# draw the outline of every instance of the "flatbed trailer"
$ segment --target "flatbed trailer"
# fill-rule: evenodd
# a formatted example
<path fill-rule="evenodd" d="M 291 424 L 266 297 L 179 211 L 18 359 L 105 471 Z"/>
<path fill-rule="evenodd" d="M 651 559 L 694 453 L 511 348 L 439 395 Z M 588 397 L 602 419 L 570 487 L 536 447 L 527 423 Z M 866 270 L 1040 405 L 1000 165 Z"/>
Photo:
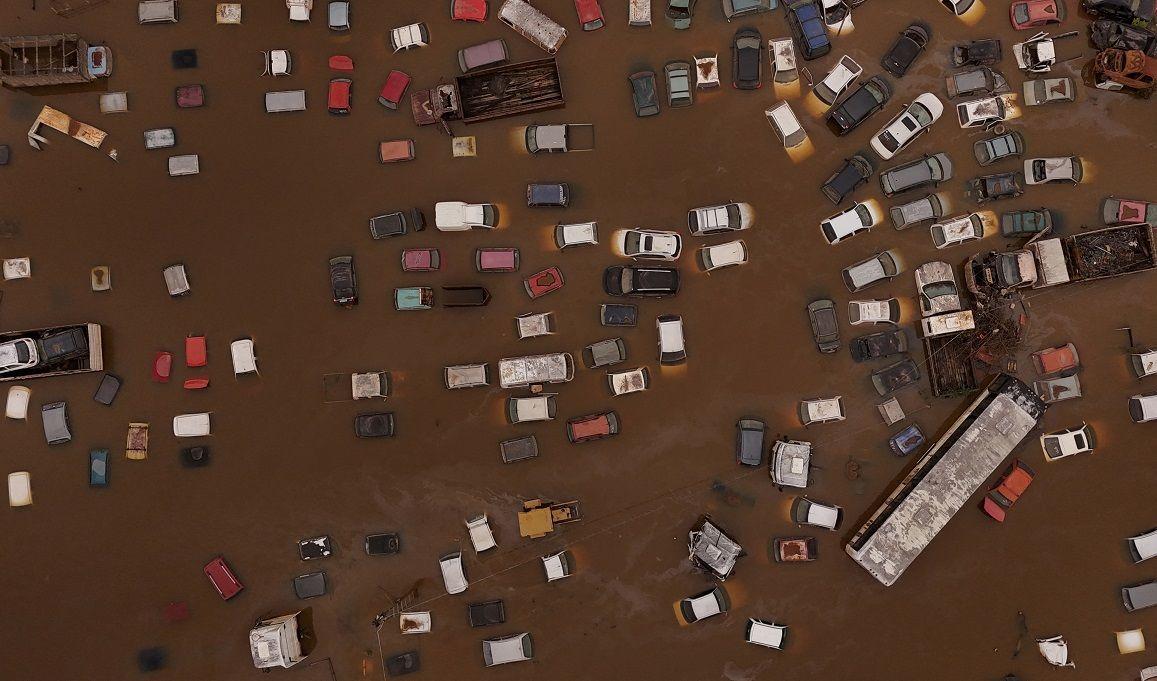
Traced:
<path fill-rule="evenodd" d="M 1120 276 L 1157 268 L 1157 252 L 1154 248 L 1153 228 L 1146 224 L 1132 224 L 1094 230 L 1060 238 L 1044 239 L 1030 243 L 1028 247 L 1037 263 L 1038 277 L 1034 287 L 1038 288 L 1072 282 L 1089 281 Z"/>
<path fill-rule="evenodd" d="M 467 124 L 564 107 L 565 103 L 561 80 L 556 60 L 551 57 L 537 60 L 499 66 L 455 77 L 458 104 L 462 121 Z"/>
<path fill-rule="evenodd" d="M 0 333 L 0 344 L 27 337 L 38 343 L 44 339 L 68 331 L 79 330 L 84 333 L 87 346 L 85 354 L 56 361 L 43 362 L 35 366 L 0 375 L 0 381 L 22 380 L 80 373 L 100 371 L 104 369 L 102 344 L 101 325 L 94 323 L 85 323 Z"/>
<path fill-rule="evenodd" d="M 923 339 L 923 343 L 929 380 L 933 395 L 937 397 L 953 397 L 976 391 L 977 385 L 972 364 L 972 338 L 977 331 L 971 330 L 949 335 L 941 335 Z"/>

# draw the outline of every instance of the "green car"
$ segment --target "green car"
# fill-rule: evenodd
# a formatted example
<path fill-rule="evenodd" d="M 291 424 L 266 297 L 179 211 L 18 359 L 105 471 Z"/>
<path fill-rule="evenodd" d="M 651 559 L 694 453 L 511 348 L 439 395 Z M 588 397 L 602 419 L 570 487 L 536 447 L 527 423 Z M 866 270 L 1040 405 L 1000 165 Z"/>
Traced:
<path fill-rule="evenodd" d="M 1053 223 L 1051 212 L 1047 209 L 1042 209 L 1013 211 L 1002 213 L 1000 222 L 1002 236 L 1006 238 L 1018 238 L 1031 236 L 1045 231 L 1051 228 Z"/>

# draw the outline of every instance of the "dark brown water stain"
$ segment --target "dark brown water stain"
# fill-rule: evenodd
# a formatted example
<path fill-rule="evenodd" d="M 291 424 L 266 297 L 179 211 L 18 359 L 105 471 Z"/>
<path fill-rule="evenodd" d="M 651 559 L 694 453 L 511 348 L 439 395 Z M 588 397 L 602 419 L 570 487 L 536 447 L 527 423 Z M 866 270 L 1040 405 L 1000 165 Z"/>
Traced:
<path fill-rule="evenodd" d="M 109 366 L 126 384 L 112 409 L 89 401 L 98 376 L 33 381 L 34 405 L 68 399 L 76 438 L 48 451 L 36 422 L 2 424 L 6 469 L 32 471 L 36 505 L 0 514 L 6 545 L 0 564 L 8 578 L 0 675 L 7 679 L 132 678 L 137 648 L 165 646 L 171 678 L 252 679 L 245 632 L 256 618 L 297 608 L 290 580 L 305 571 L 293 542 L 329 532 L 339 549 L 325 562 L 333 593 L 312 601 L 321 659 L 330 658 L 337 679 L 360 679 L 376 613 L 423 576 L 436 631 L 415 638 L 382 629 L 385 652 L 419 648 L 426 678 L 473 677 L 482 637 L 526 630 L 535 636 L 537 663 L 508 672 L 567 678 L 755 678 L 781 672 L 809 678 L 1028 678 L 1048 673 L 1034 651 L 1012 660 L 1018 610 L 1029 615 L 1030 636 L 1066 633 L 1079 666 L 1073 679 L 1126 678 L 1151 657 L 1116 655 L 1111 632 L 1152 620 L 1122 612 L 1117 587 L 1153 576 L 1126 563 L 1121 539 L 1154 524 L 1150 430 L 1128 423 L 1124 400 L 1140 389 L 1124 367 L 1122 325 L 1133 325 L 1140 341 L 1157 339 L 1150 275 L 1047 291 L 1029 298 L 1031 348 L 1073 340 L 1080 347 L 1087 397 L 1051 408 L 1042 425 L 1050 430 L 1089 420 L 1103 443 L 1096 454 L 1045 466 L 1033 441 L 1018 450 L 1039 477 L 1002 527 L 965 507 L 897 585 L 886 590 L 843 556 L 839 535 L 820 536 L 821 560 L 801 567 L 770 563 L 765 548 L 770 536 L 799 533 L 786 516 L 792 494 L 774 490 L 764 470 L 739 470 L 733 462 L 733 422 L 742 415 L 762 416 L 772 431 L 815 441 L 818 470 L 810 494 L 845 506 L 850 522 L 869 510 L 907 463 L 889 454 L 865 366 L 815 353 L 802 306 L 820 295 L 846 304 L 838 269 L 888 246 L 901 251 L 905 274 L 863 297 L 914 296 L 911 270 L 932 258 L 962 259 L 979 247 L 935 252 L 922 228 L 897 233 L 887 226 L 834 248 L 821 242 L 817 223 L 832 212 L 816 187 L 903 104 L 922 91 L 941 92 L 949 44 L 983 34 L 1018 39 L 995 1 L 974 28 L 954 20 L 931 0 L 865 3 L 830 57 L 807 64 L 818 78 L 846 51 L 872 73 L 894 36 L 915 15 L 932 23 L 936 37 L 885 111 L 845 140 L 835 140 L 795 97 L 815 154 L 791 163 L 762 118 L 775 93 L 697 92 L 695 107 L 635 120 L 625 75 L 716 50 L 727 75 L 732 31 L 712 2 L 700 3 L 691 31 L 672 32 L 657 6 L 652 29 L 627 30 L 625 2 L 603 1 L 609 28 L 583 35 L 568 0 L 542 0 L 541 7 L 572 30 L 559 56 L 569 106 L 532 120 L 595 123 L 598 147 L 591 153 L 532 159 L 519 150 L 522 118 L 456 129 L 478 137 L 478 159 L 451 159 L 448 138 L 374 102 L 388 69 L 403 68 L 423 87 L 454 73 L 457 48 L 502 36 L 518 61 L 542 54 L 499 23 L 452 24 L 442 3 L 358 3 L 351 35 L 328 33 L 320 1 L 312 25 L 289 25 L 281 3 L 246 3 L 243 26 L 213 26 L 212 3 L 183 3 L 180 24 L 138 27 L 131 2 L 115 2 L 69 20 L 11 5 L 0 8 L 5 33 L 72 31 L 113 46 L 117 64 L 107 89 L 129 91 L 130 113 L 103 116 L 94 93 L 0 92 L 0 139 L 15 151 L 3 174 L 0 219 L 23 226 L 3 254 L 33 258 L 33 279 L 6 283 L 0 323 L 7 330 L 89 319 L 105 324 Z M 684 290 L 675 300 L 641 302 L 642 325 L 624 332 L 632 365 L 651 365 L 655 386 L 645 394 L 611 399 L 602 372 L 583 371 L 560 391 L 560 420 L 534 427 L 505 425 L 501 389 L 446 392 L 439 380 L 442 365 L 580 347 L 617 334 L 596 324 L 601 271 L 619 260 L 606 248 L 612 230 L 629 227 L 680 228 L 687 208 L 730 199 L 749 201 L 758 212 L 749 266 L 706 276 L 693 271 L 688 238 Z M 1038 187 L 997 210 L 1044 205 L 1063 212 L 1067 228 L 1096 223 L 1098 202 L 1107 193 L 1152 199 L 1153 109 L 1142 101 L 1081 89 L 1075 106 L 1027 110 L 1008 127 L 1024 131 L 1029 155 L 1082 154 L 1092 170 L 1080 188 Z M 730 615 L 685 628 L 677 626 L 671 604 L 708 586 L 686 562 L 685 530 L 708 510 L 749 548 L 728 588 L 735 606 Z M 365 219 L 382 211 L 455 199 L 501 203 L 504 227 L 492 234 L 423 233 L 384 243 L 369 239 Z M 383 442 L 355 440 L 349 426 L 361 403 L 322 404 L 322 374 L 377 369 L 393 371 L 399 437 Z M 188 332 L 208 335 L 212 387 L 199 393 L 150 382 L 148 362 L 157 349 L 177 350 Z M 43 102 L 108 131 L 120 163 L 57 134 L 42 153 L 23 145 L 25 131 Z M 523 275 L 557 264 L 567 277 L 566 289 L 531 304 L 517 275 L 477 275 L 471 251 L 482 245 L 521 247 Z M 485 309 L 395 313 L 390 298 L 395 285 L 488 285 L 495 300 Z M 977 134 L 958 131 L 950 113 L 903 157 L 945 150 L 957 161 L 958 177 L 944 187 L 954 214 L 967 211 L 960 183 L 981 171 L 970 159 Z M 522 498 L 581 499 L 587 518 L 541 541 L 518 539 L 515 513 Z M 153 423 L 150 458 L 141 464 L 114 458 L 109 489 L 88 489 L 84 469 L 88 447 L 120 448 L 129 421 Z M 206 469 L 183 469 L 167 424 L 174 413 L 213 411 L 213 463 Z M 686 367 L 657 369 L 651 318 L 668 311 L 684 315 L 690 359 Z M 611 407 L 623 417 L 621 436 L 579 447 L 566 444 L 562 419 Z M 354 114 L 338 119 L 323 111 L 328 55 L 354 57 Z M 176 126 L 180 152 L 201 154 L 202 175 L 170 180 L 163 151 L 143 151 L 143 129 Z M 329 303 L 326 260 L 350 252 L 357 258 L 363 302 L 353 311 Z M 799 398 L 842 393 L 852 413 L 845 423 L 801 430 L 792 413 Z M 559 254 L 549 240 L 555 221 L 599 220 L 604 245 Z M 743 622 L 749 615 L 790 624 L 792 647 L 780 654 L 742 643 Z M 523 187 L 534 179 L 572 182 L 573 207 L 556 212 L 523 208 Z M 472 586 L 463 596 L 440 596 L 436 557 L 462 546 Z M 221 552 L 248 588 L 226 604 L 207 585 L 200 566 Z M 386 30 L 417 19 L 431 24 L 431 47 L 391 56 Z M 256 339 L 261 378 L 234 380 L 226 343 L 244 334 Z M 505 598 L 509 623 L 492 631 L 468 630 L 466 602 Z M 263 114 L 263 91 L 307 88 L 310 111 L 284 117 Z M 473 556 L 461 521 L 487 511 L 500 547 L 494 555 Z M 544 454 L 528 464 L 501 465 L 497 442 L 535 432 Z M 441 248 L 442 273 L 405 275 L 397 265 L 401 248 Z M 958 404 L 901 396 L 924 432 L 934 433 Z M 518 342 L 512 317 L 554 309 L 558 335 Z M 577 575 L 546 585 L 537 557 L 565 546 L 576 554 Z M 414 137 L 419 160 L 384 168 L 374 158 L 379 140 Z M 363 534 L 391 530 L 404 534 L 401 555 L 370 559 L 360 548 Z M 260 78 L 262 49 L 291 49 L 296 72 L 286 79 Z M 177 260 L 188 264 L 193 295 L 168 299 L 159 270 Z M 199 110 L 176 110 L 173 88 L 204 82 L 210 104 Z M 788 34 L 780 12 L 751 19 L 766 39 Z M 113 291 L 90 293 L 87 274 L 94 265 L 110 266 Z M 170 50 L 196 47 L 199 69 L 172 71 Z M 188 601 L 190 619 L 167 624 L 162 610 L 171 601 Z M 752 503 L 735 505 L 711 489 L 716 479 Z M 860 480 L 843 477 L 848 456 L 862 463 Z M 1021 80 L 1008 58 L 1002 65 L 1016 88 Z"/>

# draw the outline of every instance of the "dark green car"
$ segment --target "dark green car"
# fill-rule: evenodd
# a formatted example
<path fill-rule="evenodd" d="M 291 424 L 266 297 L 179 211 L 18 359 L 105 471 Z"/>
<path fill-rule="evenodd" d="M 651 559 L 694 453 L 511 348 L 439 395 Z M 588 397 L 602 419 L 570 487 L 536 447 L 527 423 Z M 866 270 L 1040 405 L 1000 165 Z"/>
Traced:
<path fill-rule="evenodd" d="M 1032 210 L 1022 210 L 1006 212 L 1001 215 L 1000 223 L 1002 236 L 1006 238 L 1015 238 L 1028 237 L 1045 231 L 1051 228 L 1053 224 L 1051 212 L 1046 208 Z"/>

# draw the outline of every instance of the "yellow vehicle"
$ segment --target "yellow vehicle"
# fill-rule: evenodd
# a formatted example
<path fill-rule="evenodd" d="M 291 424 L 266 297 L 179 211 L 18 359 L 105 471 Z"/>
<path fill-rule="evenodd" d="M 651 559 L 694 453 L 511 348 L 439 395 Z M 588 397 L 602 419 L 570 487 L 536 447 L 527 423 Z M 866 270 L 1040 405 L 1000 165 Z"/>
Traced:
<path fill-rule="evenodd" d="M 560 503 L 545 502 L 539 498 L 524 502 L 524 510 L 518 513 L 518 518 L 520 537 L 540 538 L 554 531 L 555 525 L 578 521 L 582 518 L 580 506 L 578 501 L 571 501 Z"/>

